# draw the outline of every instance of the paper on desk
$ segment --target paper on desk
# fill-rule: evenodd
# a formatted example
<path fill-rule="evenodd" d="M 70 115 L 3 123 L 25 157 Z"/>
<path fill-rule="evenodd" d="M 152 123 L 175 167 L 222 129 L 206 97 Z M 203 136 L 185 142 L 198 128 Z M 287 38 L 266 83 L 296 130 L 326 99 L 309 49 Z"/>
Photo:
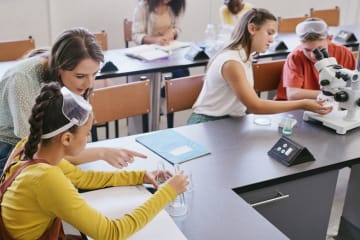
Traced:
<path fill-rule="evenodd" d="M 155 45 L 155 48 L 160 49 L 164 51 L 170 52 L 171 51 L 176 50 L 176 49 L 190 46 L 190 43 L 189 42 L 185 42 L 174 40 L 169 43 L 171 44 L 161 46 L 159 45 Z"/>
<path fill-rule="evenodd" d="M 107 188 L 83 193 L 80 195 L 87 201 L 89 205 L 93 207 L 111 219 L 115 219 L 120 217 L 144 203 L 152 195 L 142 186 L 124 186 L 120 187 Z M 157 216 L 142 229 L 134 234 L 128 239 L 135 240 L 153 239 L 160 240 L 186 240 L 186 238 L 166 211 L 162 210 Z"/>
<path fill-rule="evenodd" d="M 141 45 L 133 47 L 126 49 L 125 54 L 128 56 L 144 60 L 148 61 L 152 61 L 155 60 L 169 57 L 169 53 L 167 52 L 156 48 L 155 45 L 151 45 L 143 44 L 145 45 Z"/>

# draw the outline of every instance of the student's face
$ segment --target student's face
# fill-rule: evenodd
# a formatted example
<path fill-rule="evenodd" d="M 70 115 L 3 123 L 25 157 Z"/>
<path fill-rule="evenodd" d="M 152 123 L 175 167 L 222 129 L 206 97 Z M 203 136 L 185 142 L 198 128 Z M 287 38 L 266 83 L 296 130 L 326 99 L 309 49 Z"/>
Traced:
<path fill-rule="evenodd" d="M 328 39 L 323 39 L 319 40 L 302 42 L 301 47 L 305 56 L 311 61 L 312 61 L 314 64 L 317 60 L 313 52 L 314 49 L 319 48 L 326 48 L 324 49 L 328 50 Z"/>
<path fill-rule="evenodd" d="M 90 114 L 89 118 L 86 124 L 82 126 L 78 127 L 77 131 L 76 132 L 72 134 L 72 138 L 71 143 L 68 147 L 66 153 L 66 155 L 73 156 L 75 156 L 79 154 L 85 147 L 89 137 L 90 132 L 92 127 L 93 119 L 93 114 Z"/>
<path fill-rule="evenodd" d="M 228 8 L 231 13 L 233 14 L 237 14 L 243 7 L 242 0 L 230 0 L 228 4 Z"/>
<path fill-rule="evenodd" d="M 63 84 L 70 90 L 76 94 L 83 95 L 87 89 L 92 88 L 95 80 L 95 78 L 100 66 L 100 63 L 90 58 L 88 58 L 83 60 L 71 71 L 60 69 L 59 73 Z"/>
<path fill-rule="evenodd" d="M 252 37 L 252 41 L 251 52 L 257 52 L 262 53 L 267 51 L 270 45 L 273 41 L 275 33 L 276 33 L 277 25 L 276 21 L 268 20 L 262 25 L 262 26 L 258 27 L 254 24 L 250 23 L 248 27 L 250 33 Z"/>

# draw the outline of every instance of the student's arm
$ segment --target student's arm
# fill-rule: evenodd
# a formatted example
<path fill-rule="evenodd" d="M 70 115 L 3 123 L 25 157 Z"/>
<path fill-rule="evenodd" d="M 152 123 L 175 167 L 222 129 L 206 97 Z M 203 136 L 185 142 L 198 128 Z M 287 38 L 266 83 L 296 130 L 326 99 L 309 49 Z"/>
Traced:
<path fill-rule="evenodd" d="M 146 36 L 147 32 L 147 27 L 148 9 L 147 5 L 143 2 L 139 2 L 134 11 L 132 21 L 132 38 L 134 42 L 138 45 L 143 44 L 143 38 Z"/>
<path fill-rule="evenodd" d="M 116 148 L 100 147 L 89 147 L 91 148 L 86 148 L 78 155 L 74 157 L 72 156 L 68 156 L 65 158 L 74 164 L 78 164 L 100 160 L 104 160 L 113 166 L 117 168 L 122 168 L 128 166 L 128 163 L 132 163 L 134 161 L 134 157 L 147 158 L 147 156 L 143 154 L 133 151 L 125 149 Z"/>
<path fill-rule="evenodd" d="M 233 90 L 237 97 L 247 108 L 249 112 L 259 114 L 267 114 L 285 112 L 298 109 L 303 109 L 323 114 L 329 113 L 332 109 L 331 107 L 326 107 L 322 106 L 323 101 L 318 101 L 306 99 L 302 100 L 292 101 L 276 101 L 260 99 L 256 94 L 254 89 L 249 83 L 246 77 L 245 72 L 242 65 L 238 61 L 231 60 L 224 63 L 222 69 L 222 73 L 223 77 L 229 84 Z"/>
<path fill-rule="evenodd" d="M 291 87 L 287 87 L 286 90 L 288 100 L 292 100 L 307 99 L 316 99 L 317 97 L 321 92 L 320 90 L 314 90 L 298 88 Z"/>
<path fill-rule="evenodd" d="M 112 220 L 106 217 L 96 210 L 88 205 L 68 180 L 60 171 L 56 171 L 52 168 L 48 173 L 36 187 L 37 194 L 41 208 L 46 210 L 62 219 L 72 225 L 80 231 L 94 239 L 126 239 L 135 232 L 143 227 L 161 210 L 169 203 L 174 200 L 177 195 L 176 191 L 170 184 L 164 183 L 155 194 L 150 197 L 146 202 L 137 208 L 123 216 L 119 214 L 119 218 Z M 121 202 L 122 198 L 117 200 Z"/>

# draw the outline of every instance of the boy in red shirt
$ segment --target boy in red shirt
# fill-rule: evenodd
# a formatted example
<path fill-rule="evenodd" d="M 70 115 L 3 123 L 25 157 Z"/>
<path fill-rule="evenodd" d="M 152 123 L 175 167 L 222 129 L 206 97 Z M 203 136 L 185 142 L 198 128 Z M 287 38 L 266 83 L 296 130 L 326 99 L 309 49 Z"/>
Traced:
<path fill-rule="evenodd" d="M 320 87 L 318 81 L 319 75 L 314 65 L 315 62 L 317 61 L 312 51 L 316 48 L 326 48 L 330 56 L 336 58 L 337 62 L 345 68 L 351 69 L 355 69 L 355 60 L 350 50 L 343 46 L 335 44 L 331 42 L 331 36 L 328 35 L 327 25 L 323 20 L 316 18 L 310 18 L 298 24 L 296 28 L 296 33 L 302 43 L 293 51 L 289 54 L 284 65 L 282 77 L 277 92 L 276 100 L 287 100 L 310 99 L 315 99 L 320 93 Z"/>

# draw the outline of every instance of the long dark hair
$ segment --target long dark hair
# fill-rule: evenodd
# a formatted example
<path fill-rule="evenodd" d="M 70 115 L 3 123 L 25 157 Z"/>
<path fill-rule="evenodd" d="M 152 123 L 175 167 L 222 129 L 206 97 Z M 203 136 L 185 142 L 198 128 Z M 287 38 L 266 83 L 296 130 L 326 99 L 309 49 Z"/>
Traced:
<path fill-rule="evenodd" d="M 84 28 L 79 27 L 75 28 L 72 28 L 65 31 L 58 37 L 51 49 L 48 65 L 48 70 L 44 77 L 44 82 L 56 81 L 63 85 L 59 72 L 60 69 L 71 71 L 83 60 L 87 58 L 90 58 L 99 63 L 104 61 L 104 56 L 102 52 L 101 48 L 96 40 L 95 36 L 86 29 Z M 87 98 L 89 94 L 89 89 L 84 95 L 85 98 Z"/>
<path fill-rule="evenodd" d="M 186 5 L 186 4 L 185 0 L 173 0 L 168 3 L 168 4 L 174 13 L 176 17 L 177 16 L 178 16 L 185 11 Z M 156 7 L 159 5 L 162 0 L 147 0 L 149 6 L 149 10 L 150 12 L 154 12 Z"/>
<path fill-rule="evenodd" d="M 33 159 L 33 155 L 37 152 L 39 143 L 45 144 L 49 142 L 51 138 L 49 139 L 40 139 L 43 134 L 51 132 L 69 123 L 69 121 L 62 112 L 63 98 L 60 89 L 62 88 L 58 82 L 51 82 L 43 85 L 34 105 L 32 109 L 31 115 L 29 119 L 30 129 L 30 134 L 26 143 L 24 152 L 25 154 L 25 159 Z M 78 127 L 74 124 L 68 131 L 72 132 L 76 131 Z"/>

